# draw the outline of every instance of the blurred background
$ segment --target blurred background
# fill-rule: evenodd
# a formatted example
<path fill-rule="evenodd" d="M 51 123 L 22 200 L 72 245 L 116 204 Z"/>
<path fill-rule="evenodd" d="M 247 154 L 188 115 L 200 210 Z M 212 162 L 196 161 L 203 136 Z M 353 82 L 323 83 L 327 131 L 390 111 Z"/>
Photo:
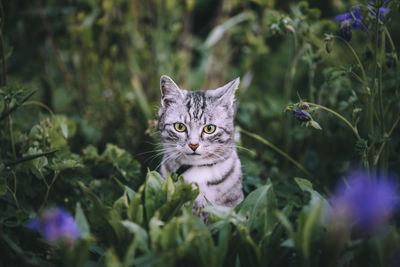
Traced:
<path fill-rule="evenodd" d="M 331 53 L 327 53 L 324 41 L 325 35 L 339 32 L 339 24 L 333 18 L 348 11 L 350 6 L 359 2 L 338 0 L 316 1 L 259 0 L 247 1 L 225 0 L 45 0 L 2 1 L 4 15 L 3 28 L 4 52 L 7 64 L 7 83 L 38 90 L 32 98 L 48 107 L 53 113 L 65 115 L 74 133 L 68 141 L 72 152 L 79 154 L 90 144 L 102 152 L 108 143 L 116 144 L 131 153 L 142 165 L 142 170 L 156 168 L 160 160 L 153 152 L 157 147 L 158 139 L 154 126 L 157 108 L 160 102 L 159 77 L 166 73 L 183 89 L 194 90 L 216 88 L 237 77 L 241 77 L 241 85 L 237 97 L 240 102 L 235 125 L 265 138 L 302 164 L 314 177 L 309 177 L 318 189 L 325 193 L 348 169 L 360 166 L 361 156 L 355 147 L 356 141 L 350 129 L 342 122 L 321 111 L 312 116 L 323 127 L 321 131 L 305 127 L 284 112 L 286 105 L 297 102 L 302 99 L 332 108 L 350 120 L 354 118 L 354 109 L 363 103 L 355 93 L 362 86 L 344 71 L 355 64 L 353 57 L 343 45 L 335 44 Z M 245 177 L 245 189 L 247 193 L 270 178 L 275 179 L 306 175 L 284 157 L 255 140 L 243 135 L 238 144 Z M 29 131 L 31 127 L 49 113 L 48 109 L 33 104 L 15 112 L 14 122 L 21 131 Z M 387 164 L 386 169 L 394 175 L 399 174 L 400 158 L 398 154 L 400 147 L 399 130 L 395 131 L 386 150 Z M 371 58 L 370 48 L 362 31 L 353 32 L 352 44 L 364 61 Z M 398 10 L 392 10 L 389 24 L 394 44 L 400 43 L 400 27 L 390 27 L 399 23 Z M 392 87 L 399 82 L 395 67 L 389 68 L 383 80 L 391 77 Z M 362 119 L 359 125 L 359 132 L 367 134 Z M 394 93 L 389 88 L 385 94 L 390 95 Z M 398 110 L 398 103 L 392 107 Z"/>

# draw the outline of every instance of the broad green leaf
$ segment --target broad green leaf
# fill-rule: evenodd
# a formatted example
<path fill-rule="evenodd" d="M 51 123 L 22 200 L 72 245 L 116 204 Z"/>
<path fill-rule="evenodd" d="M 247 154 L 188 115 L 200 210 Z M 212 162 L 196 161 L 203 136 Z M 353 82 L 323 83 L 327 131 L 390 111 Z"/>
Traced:
<path fill-rule="evenodd" d="M 63 135 L 66 140 L 68 137 L 68 128 L 65 122 L 63 121 L 61 122 L 60 123 L 60 127 Z"/>
<path fill-rule="evenodd" d="M 325 227 L 327 223 L 324 218 L 329 214 L 333 214 L 333 211 L 331 206 L 327 200 L 318 192 L 313 189 L 312 183 L 305 179 L 296 177 L 295 180 L 298 185 L 301 189 L 302 190 L 310 193 L 311 194 L 311 198 L 309 203 L 305 206 L 304 207 L 305 212 L 309 213 L 315 208 L 313 207 L 319 206 L 322 202 L 322 212 L 324 216 L 323 216 L 321 221 Z"/>
<path fill-rule="evenodd" d="M 181 218 L 181 226 L 182 240 L 184 240 L 182 247 L 188 253 L 184 256 L 191 260 L 196 258 L 196 265 L 201 266 L 210 266 L 208 267 L 216 266 L 216 253 L 215 246 L 209 231 L 202 221 L 191 213 L 191 211 L 183 208 L 183 215 L 179 218 Z"/>
<path fill-rule="evenodd" d="M 229 251 L 230 243 L 232 240 L 232 224 L 228 221 L 230 220 L 224 220 L 218 229 L 217 235 L 218 235 L 217 245 L 215 250 L 216 254 L 216 266 L 223 266 L 226 261 L 226 257 L 230 257 L 230 255 L 227 255 L 228 251 Z"/>
<path fill-rule="evenodd" d="M 240 262 L 242 266 L 260 266 L 260 252 L 259 248 L 254 241 L 250 236 L 249 231 L 249 229 L 245 227 L 238 227 L 239 240 L 240 244 L 239 253 Z"/>
<path fill-rule="evenodd" d="M 234 209 L 232 207 L 218 206 L 214 206 L 208 205 L 210 206 L 207 206 L 202 210 L 208 213 L 210 217 L 214 218 L 214 221 L 217 221 L 225 219 L 229 217 L 230 215 L 234 213 Z"/>
<path fill-rule="evenodd" d="M 320 229 L 322 226 L 320 222 L 321 222 L 321 214 L 323 205 L 322 201 L 317 205 L 313 206 L 313 208 L 311 212 L 308 216 L 304 215 L 306 217 L 304 226 L 301 230 L 302 239 L 301 246 L 305 260 L 308 262 L 310 260 L 311 254 L 310 256 L 311 243 L 313 239 L 316 235 L 316 231 Z"/>
<path fill-rule="evenodd" d="M 124 191 L 127 195 L 129 199 L 132 199 L 133 197 L 136 193 L 134 190 L 127 186 L 122 183 L 118 178 L 114 177 L 113 178 L 117 183 Z"/>
<path fill-rule="evenodd" d="M 152 217 L 149 223 L 149 230 L 151 249 L 153 251 L 158 251 L 160 247 L 159 245 L 159 241 L 161 237 L 162 233 L 162 227 L 164 224 L 165 223 L 155 217 Z"/>
<path fill-rule="evenodd" d="M 207 38 L 205 42 L 205 46 L 206 48 L 210 48 L 216 44 L 224 35 L 227 31 L 239 23 L 240 23 L 250 18 L 249 14 L 245 13 L 241 13 L 237 15 L 236 15 L 224 22 L 224 23 L 217 26 L 211 31 Z"/>
<path fill-rule="evenodd" d="M 130 201 L 127 213 L 128 219 L 140 225 L 144 224 L 143 223 L 144 215 L 144 210 L 142 202 L 142 197 L 144 190 L 144 185 L 142 185 L 137 192 Z"/>
<path fill-rule="evenodd" d="M 75 215 L 75 219 L 77 223 L 80 230 L 81 236 L 84 239 L 86 239 L 90 237 L 90 227 L 85 216 L 81 206 L 79 202 L 78 202 L 76 206 Z"/>
<path fill-rule="evenodd" d="M 173 193 L 174 195 L 175 187 L 173 181 L 170 174 L 168 173 L 166 180 L 162 187 L 164 194 L 166 194 L 167 198 L 167 201 L 170 201 L 172 197 Z"/>
<path fill-rule="evenodd" d="M 135 223 L 130 221 L 125 220 L 121 222 L 123 226 L 127 228 L 130 232 L 134 234 L 134 238 L 133 243 L 134 241 L 137 246 L 137 247 L 143 251 L 148 251 L 149 249 L 148 245 L 149 243 L 149 238 L 147 233 L 145 229 L 142 228 L 142 227 Z"/>
<path fill-rule="evenodd" d="M 72 266 L 81 267 L 86 266 L 86 264 L 89 254 L 90 240 L 86 239 L 80 239 L 72 248 L 68 250 L 66 250 L 66 254 L 63 263 L 66 266 Z"/>
<path fill-rule="evenodd" d="M 53 160 L 50 166 L 49 166 L 52 170 L 61 172 L 62 171 L 69 169 L 78 168 L 83 168 L 84 166 L 80 161 L 73 159 L 61 159 L 63 160 L 57 159 L 53 159 Z"/>
<path fill-rule="evenodd" d="M 197 188 L 194 189 L 192 184 L 182 184 L 175 189 L 169 201 L 164 203 L 161 207 L 157 210 L 161 220 L 167 221 L 177 214 L 182 207 L 186 203 L 193 203 L 193 202 L 199 193 L 199 189 Z M 164 185 L 168 183 L 166 182 Z"/>
<path fill-rule="evenodd" d="M 145 202 L 146 218 L 149 223 L 152 217 L 153 217 L 156 210 L 162 206 L 162 205 L 166 200 L 166 196 L 162 190 L 162 186 L 165 181 L 164 180 L 158 173 L 153 171 L 154 172 L 148 172 L 146 179 L 145 190 Z"/>
<path fill-rule="evenodd" d="M 272 231 L 273 227 L 276 222 L 276 218 L 273 212 L 277 207 L 277 201 L 273 189 L 272 184 L 268 184 L 259 188 L 248 195 L 245 199 L 240 206 L 238 213 L 241 216 L 248 219 L 246 223 L 250 231 L 260 238 L 262 237 L 262 235 L 268 234 Z"/>
<path fill-rule="evenodd" d="M 113 210 L 118 213 L 121 217 L 124 217 L 127 211 L 128 207 L 128 198 L 126 192 L 124 192 L 124 194 L 113 203 Z"/>
<path fill-rule="evenodd" d="M 122 264 L 119 259 L 114 250 L 114 249 L 111 248 L 107 250 L 105 254 L 105 260 L 106 266 L 119 267 L 121 266 L 122 267 Z"/>
<path fill-rule="evenodd" d="M 172 250 L 178 247 L 180 243 L 184 242 L 181 238 L 180 233 L 180 226 L 177 218 L 174 218 L 168 222 L 162 229 L 160 237 L 159 243 L 162 249 L 162 251 L 167 251 Z"/>

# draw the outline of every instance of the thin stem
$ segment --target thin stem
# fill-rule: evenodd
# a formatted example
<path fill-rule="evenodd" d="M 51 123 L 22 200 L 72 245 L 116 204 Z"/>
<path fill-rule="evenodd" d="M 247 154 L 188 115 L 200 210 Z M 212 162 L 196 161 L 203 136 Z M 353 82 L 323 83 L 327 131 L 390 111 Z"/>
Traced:
<path fill-rule="evenodd" d="M 23 106 L 26 105 L 36 105 L 41 107 L 47 110 L 51 115 L 53 117 L 55 116 L 54 112 L 46 105 L 38 101 L 27 101 L 22 104 Z"/>
<path fill-rule="evenodd" d="M 7 184 L 6 187 L 8 191 L 9 191 L 13 198 L 16 206 L 18 209 L 20 208 L 18 200 L 15 193 L 14 192 Z"/>
<path fill-rule="evenodd" d="M 285 158 L 291 162 L 301 170 L 307 175 L 311 177 L 313 177 L 311 173 L 306 170 L 300 163 L 295 160 L 290 156 L 286 153 L 277 147 L 267 140 L 262 137 L 258 135 L 242 129 L 240 129 L 241 132 L 261 142 L 277 152 L 277 153 L 281 155 Z"/>
<path fill-rule="evenodd" d="M 328 108 L 324 106 L 312 103 L 307 102 L 307 103 L 309 106 L 313 106 L 324 110 L 329 112 L 336 116 L 342 120 L 350 127 L 357 138 L 357 139 L 361 139 L 361 138 L 356 127 L 351 124 L 347 119 L 340 114 L 331 109 Z"/>
<path fill-rule="evenodd" d="M 364 82 L 360 76 L 358 75 L 353 71 L 352 71 L 350 72 L 349 72 L 354 78 L 363 84 L 364 84 Z"/>
<path fill-rule="evenodd" d="M 53 178 L 49 185 L 47 185 L 47 187 L 45 195 L 41 205 L 39 209 L 39 211 L 42 210 L 47 201 L 49 194 L 50 191 L 52 186 L 54 183 L 59 173 L 58 171 L 55 171 Z"/>
<path fill-rule="evenodd" d="M 386 26 L 385 27 L 384 25 L 383 30 L 388 38 L 392 51 L 393 54 L 394 52 L 395 56 L 396 61 L 398 60 L 397 55 L 397 53 L 395 45 L 388 30 Z"/>
<path fill-rule="evenodd" d="M 386 140 L 384 140 L 380 147 L 378 152 L 375 158 L 374 162 L 374 166 L 376 167 L 378 163 L 381 153 L 382 153 L 385 146 L 387 142 L 400 120 L 400 115 L 399 115 L 396 120 L 388 134 L 385 136 Z"/>
<path fill-rule="evenodd" d="M 344 42 L 349 49 L 352 53 L 357 62 L 360 67 L 360 68 L 362 75 L 363 79 L 363 83 L 368 95 L 370 94 L 368 86 L 368 82 L 365 70 L 363 65 L 355 50 L 353 48 L 346 40 L 339 36 L 333 35 L 333 37 L 338 39 Z"/>
<path fill-rule="evenodd" d="M 16 195 L 17 191 L 17 180 L 16 175 L 14 171 L 12 171 L 14 184 L 14 190 L 11 189 L 7 183 L 6 184 L 6 189 L 9 191 L 13 198 L 16 206 L 19 210 L 20 206 Z"/>

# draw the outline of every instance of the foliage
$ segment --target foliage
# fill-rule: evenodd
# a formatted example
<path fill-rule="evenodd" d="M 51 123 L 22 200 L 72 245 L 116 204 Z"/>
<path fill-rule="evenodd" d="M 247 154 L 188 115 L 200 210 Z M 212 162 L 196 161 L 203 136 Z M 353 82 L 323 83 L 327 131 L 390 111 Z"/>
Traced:
<path fill-rule="evenodd" d="M 239 1 L 186 0 L 178 1 L 151 1 L 143 0 L 19 1 L 1 1 L 0 40 L 1 77 L 0 82 L 0 232 L 1 266 L 333 266 L 399 266 L 400 242 L 397 217 L 400 138 L 399 131 L 400 111 L 398 45 L 400 41 L 398 0 L 362 1 L 356 5 L 351 1 L 302 1 L 298 2 L 265 0 Z M 156 110 L 159 103 L 159 77 L 163 74 L 171 75 L 184 89 L 214 88 L 238 76 L 242 78 L 238 98 L 236 142 L 243 168 L 245 199 L 237 208 L 206 206 L 210 224 L 205 224 L 191 212 L 191 207 L 198 194 L 198 185 L 184 183 L 183 178 L 171 173 L 165 180 L 156 171 L 160 158 L 156 128 Z M 353 169 L 362 169 L 355 183 L 348 173 Z M 344 181 L 338 189 L 333 189 L 340 179 Z M 360 227 L 367 223 L 374 227 Z"/>

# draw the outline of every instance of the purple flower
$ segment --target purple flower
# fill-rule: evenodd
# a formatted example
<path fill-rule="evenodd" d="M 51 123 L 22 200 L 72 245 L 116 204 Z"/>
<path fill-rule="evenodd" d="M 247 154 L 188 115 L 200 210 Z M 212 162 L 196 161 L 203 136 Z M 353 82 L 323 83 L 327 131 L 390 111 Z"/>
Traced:
<path fill-rule="evenodd" d="M 382 7 L 380 8 L 379 9 L 379 20 L 382 24 L 383 23 L 385 15 L 390 12 L 390 9 L 388 8 Z M 373 8 L 370 12 L 371 15 L 374 16 L 376 15 L 376 8 Z M 374 1 L 371 1 L 369 4 L 370 6 L 375 7 L 375 5 Z M 388 2 L 387 0 L 382 3 L 385 4 Z"/>
<path fill-rule="evenodd" d="M 50 209 L 43 212 L 36 218 L 30 221 L 28 225 L 29 229 L 38 231 L 45 239 L 51 243 L 56 243 L 62 240 L 67 242 L 71 244 L 75 242 L 80 236 L 80 232 L 77 224 L 72 216 L 67 212 L 60 208 L 56 208 L 54 209 Z"/>
<path fill-rule="evenodd" d="M 395 184 L 389 180 L 378 178 L 375 180 L 369 180 L 366 174 L 360 171 L 351 172 L 345 183 L 341 184 L 337 189 L 332 200 L 333 207 L 338 217 L 344 219 L 358 229 L 369 232 L 377 229 L 385 223 L 396 209 L 398 204 L 399 198 L 397 193 Z"/>
<path fill-rule="evenodd" d="M 339 35 L 347 41 L 350 41 L 352 37 L 352 30 L 357 29 L 364 31 L 366 30 L 362 24 L 361 25 L 362 18 L 359 7 L 350 7 L 350 12 L 339 15 L 335 17 L 335 21 L 339 21 L 340 23 L 340 28 Z"/>
<path fill-rule="evenodd" d="M 299 110 L 293 110 L 292 113 L 293 117 L 302 122 L 306 122 L 311 120 L 311 115 L 307 112 L 303 110 L 297 109 Z"/>

